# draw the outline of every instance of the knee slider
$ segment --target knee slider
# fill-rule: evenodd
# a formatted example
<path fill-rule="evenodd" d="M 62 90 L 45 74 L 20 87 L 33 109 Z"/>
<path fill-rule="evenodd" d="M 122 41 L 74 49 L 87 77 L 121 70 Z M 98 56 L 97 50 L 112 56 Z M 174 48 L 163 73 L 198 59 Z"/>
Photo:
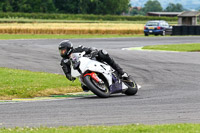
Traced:
<path fill-rule="evenodd" d="M 105 50 L 100 50 L 99 52 L 99 56 L 102 58 L 107 58 L 109 56 L 107 51 Z"/>
<path fill-rule="evenodd" d="M 102 54 L 107 55 L 108 55 L 108 52 L 107 51 L 103 49 L 102 51 L 101 49 Z"/>

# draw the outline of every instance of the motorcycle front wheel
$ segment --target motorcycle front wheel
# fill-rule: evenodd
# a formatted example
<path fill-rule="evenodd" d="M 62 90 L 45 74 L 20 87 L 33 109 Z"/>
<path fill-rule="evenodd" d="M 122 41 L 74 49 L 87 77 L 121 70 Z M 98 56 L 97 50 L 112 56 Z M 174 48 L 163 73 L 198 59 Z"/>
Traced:
<path fill-rule="evenodd" d="M 84 78 L 84 82 L 87 87 L 95 94 L 99 97 L 102 98 L 108 98 L 110 95 L 110 91 L 108 86 L 105 80 L 100 77 L 99 78 L 105 83 L 97 83 L 94 79 L 93 80 L 91 76 L 85 76 Z"/>

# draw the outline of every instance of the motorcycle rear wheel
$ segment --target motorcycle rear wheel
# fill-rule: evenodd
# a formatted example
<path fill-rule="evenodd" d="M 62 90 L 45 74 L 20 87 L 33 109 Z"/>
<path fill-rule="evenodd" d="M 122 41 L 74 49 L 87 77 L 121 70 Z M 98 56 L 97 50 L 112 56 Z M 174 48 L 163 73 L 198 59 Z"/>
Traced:
<path fill-rule="evenodd" d="M 104 83 L 105 91 L 100 88 L 102 87 L 98 86 L 98 83 L 94 83 L 97 81 L 95 81 L 89 76 L 85 76 L 84 78 L 84 82 L 89 89 L 95 94 L 99 97 L 102 98 L 108 98 L 110 96 L 110 92 L 109 88 L 103 79 L 100 79 L 104 81 Z"/>
<path fill-rule="evenodd" d="M 131 76 L 131 82 L 122 81 L 124 82 L 124 85 L 125 83 L 128 87 L 128 88 L 124 93 L 127 95 L 135 95 L 138 91 L 138 87 L 136 83 L 132 78 Z"/>

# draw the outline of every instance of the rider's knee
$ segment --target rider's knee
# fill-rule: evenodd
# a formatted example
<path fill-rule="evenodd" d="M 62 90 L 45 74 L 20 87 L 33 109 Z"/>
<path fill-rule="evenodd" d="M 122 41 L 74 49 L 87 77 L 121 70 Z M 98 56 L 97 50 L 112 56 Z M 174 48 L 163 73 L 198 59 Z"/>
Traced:
<path fill-rule="evenodd" d="M 107 51 L 103 49 L 104 50 L 100 50 L 98 54 L 99 57 L 102 58 L 108 58 L 109 56 L 108 52 Z"/>

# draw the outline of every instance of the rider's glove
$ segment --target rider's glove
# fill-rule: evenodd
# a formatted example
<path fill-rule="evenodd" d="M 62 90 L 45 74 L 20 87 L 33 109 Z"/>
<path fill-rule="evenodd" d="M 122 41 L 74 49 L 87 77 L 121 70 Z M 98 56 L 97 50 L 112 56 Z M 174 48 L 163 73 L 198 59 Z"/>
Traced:
<path fill-rule="evenodd" d="M 92 51 L 90 55 L 91 55 L 91 58 L 98 57 L 98 51 Z"/>

